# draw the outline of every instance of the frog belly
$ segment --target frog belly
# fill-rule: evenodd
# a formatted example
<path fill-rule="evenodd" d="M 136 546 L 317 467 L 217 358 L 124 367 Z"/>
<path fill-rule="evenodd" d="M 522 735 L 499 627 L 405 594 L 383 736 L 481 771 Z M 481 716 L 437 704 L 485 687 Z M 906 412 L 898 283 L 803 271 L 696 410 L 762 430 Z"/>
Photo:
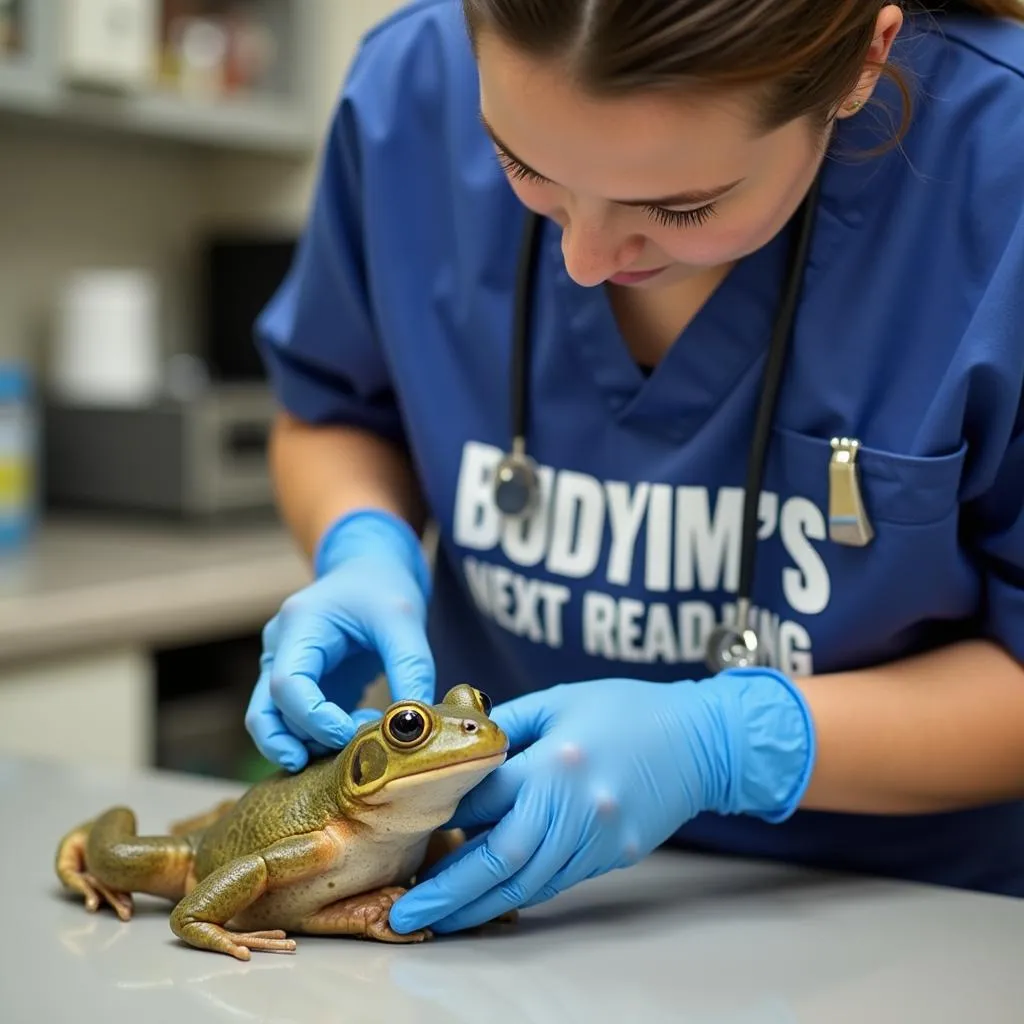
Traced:
<path fill-rule="evenodd" d="M 410 847 L 407 836 L 387 841 L 364 839 L 354 841 L 350 835 L 332 834 L 338 854 L 329 865 L 313 877 L 287 884 L 266 894 L 232 920 L 230 927 L 246 930 L 269 929 L 300 930 L 302 922 L 324 907 L 344 898 L 390 885 L 405 885 L 415 873 L 425 856 L 429 836 L 416 840 Z"/>

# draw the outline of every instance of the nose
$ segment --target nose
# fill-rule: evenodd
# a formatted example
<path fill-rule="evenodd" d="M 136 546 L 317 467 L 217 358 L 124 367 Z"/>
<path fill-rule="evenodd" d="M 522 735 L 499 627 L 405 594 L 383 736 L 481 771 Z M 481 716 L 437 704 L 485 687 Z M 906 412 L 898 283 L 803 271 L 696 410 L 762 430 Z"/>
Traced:
<path fill-rule="evenodd" d="M 617 231 L 607 220 L 594 215 L 581 215 L 576 213 L 567 219 L 562 233 L 562 252 L 567 272 L 576 283 L 585 286 L 595 286 L 634 263 L 645 245 L 643 239 Z"/>

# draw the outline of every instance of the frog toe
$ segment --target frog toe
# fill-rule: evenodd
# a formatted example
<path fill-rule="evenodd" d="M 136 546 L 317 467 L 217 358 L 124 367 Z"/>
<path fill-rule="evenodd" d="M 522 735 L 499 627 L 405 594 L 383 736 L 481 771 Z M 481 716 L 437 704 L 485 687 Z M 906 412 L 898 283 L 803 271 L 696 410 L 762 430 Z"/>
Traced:
<path fill-rule="evenodd" d="M 246 932 L 233 932 L 211 922 L 190 921 L 175 929 L 181 939 L 194 947 L 214 952 L 220 952 L 248 962 L 252 951 L 294 953 L 297 947 L 295 940 L 288 938 L 283 930 L 270 930 Z"/>
<path fill-rule="evenodd" d="M 133 915 L 134 905 L 131 893 L 118 890 L 106 884 L 86 869 L 82 852 L 82 843 L 79 839 L 74 845 L 70 845 L 64 850 L 58 865 L 58 874 L 61 881 L 68 890 L 81 896 L 87 911 L 93 913 L 97 912 L 103 904 L 108 904 L 122 921 L 128 921 Z"/>
<path fill-rule="evenodd" d="M 282 930 L 264 930 L 244 933 L 225 933 L 233 942 L 247 950 L 273 952 L 295 952 L 297 947 L 296 941 L 287 937 L 286 932 Z"/>
<path fill-rule="evenodd" d="M 82 876 L 83 885 L 97 895 L 91 901 L 87 896 L 86 903 L 87 908 L 91 911 L 98 909 L 100 896 L 114 910 L 120 920 L 127 921 L 133 916 L 134 908 L 133 895 L 129 892 L 123 892 L 112 888 L 93 876 L 88 874 Z"/>
<path fill-rule="evenodd" d="M 404 933 L 394 932 L 386 918 L 376 920 L 370 923 L 366 931 L 366 936 L 380 941 L 394 943 L 418 943 L 428 941 L 434 938 L 434 933 L 428 928 L 420 929 L 412 932 Z"/>

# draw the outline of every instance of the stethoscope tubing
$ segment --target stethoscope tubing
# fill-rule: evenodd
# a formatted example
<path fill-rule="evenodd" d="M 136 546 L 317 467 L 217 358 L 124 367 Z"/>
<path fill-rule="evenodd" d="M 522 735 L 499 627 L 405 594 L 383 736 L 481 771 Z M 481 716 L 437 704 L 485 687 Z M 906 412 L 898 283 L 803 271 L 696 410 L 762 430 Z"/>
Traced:
<path fill-rule="evenodd" d="M 815 179 L 803 203 L 798 219 L 798 231 L 792 243 L 788 264 L 789 270 L 781 303 L 773 328 L 773 334 L 767 357 L 760 400 L 754 426 L 744 492 L 740 571 L 737 594 L 739 599 L 748 602 L 752 598 L 756 557 L 756 537 L 758 513 L 769 444 L 788 347 L 794 328 L 798 304 L 815 224 L 821 181 L 820 173 Z"/>
<path fill-rule="evenodd" d="M 746 626 L 755 578 L 758 511 L 774 418 L 789 343 L 792 337 L 815 224 L 821 185 L 821 172 L 817 174 L 796 215 L 797 229 L 790 246 L 787 263 L 787 277 L 773 327 L 753 431 L 745 479 L 740 562 L 735 626 L 718 626 L 708 644 L 707 659 L 710 669 L 718 671 L 730 664 L 746 664 L 758 659 L 760 646 L 756 630 Z M 510 409 L 512 449 L 498 468 L 495 487 L 519 488 L 520 499 L 509 501 L 495 500 L 506 515 L 522 514 L 535 506 L 538 481 L 532 462 L 526 452 L 526 438 L 529 413 L 530 319 L 534 308 L 533 295 L 540 237 L 541 216 L 527 209 L 516 267 L 510 376 Z"/>

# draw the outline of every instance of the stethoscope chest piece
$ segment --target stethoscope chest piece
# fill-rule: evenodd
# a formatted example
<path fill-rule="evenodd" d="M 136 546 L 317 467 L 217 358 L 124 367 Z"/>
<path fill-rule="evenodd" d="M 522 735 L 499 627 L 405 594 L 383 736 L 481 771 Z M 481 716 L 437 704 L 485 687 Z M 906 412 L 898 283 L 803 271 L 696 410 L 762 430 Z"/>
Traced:
<path fill-rule="evenodd" d="M 535 464 L 526 453 L 522 444 L 515 443 L 511 452 L 503 457 L 496 468 L 494 480 L 494 502 L 503 515 L 512 518 L 527 516 L 535 510 L 539 500 L 540 484 L 539 477 Z"/>
<path fill-rule="evenodd" d="M 724 624 L 714 628 L 708 638 L 706 653 L 707 667 L 715 674 L 731 668 L 755 667 L 761 665 L 761 650 L 756 632 L 748 627 L 737 625 Z M 748 604 L 742 600 L 737 605 L 737 623 L 741 624 L 746 620 Z"/>

